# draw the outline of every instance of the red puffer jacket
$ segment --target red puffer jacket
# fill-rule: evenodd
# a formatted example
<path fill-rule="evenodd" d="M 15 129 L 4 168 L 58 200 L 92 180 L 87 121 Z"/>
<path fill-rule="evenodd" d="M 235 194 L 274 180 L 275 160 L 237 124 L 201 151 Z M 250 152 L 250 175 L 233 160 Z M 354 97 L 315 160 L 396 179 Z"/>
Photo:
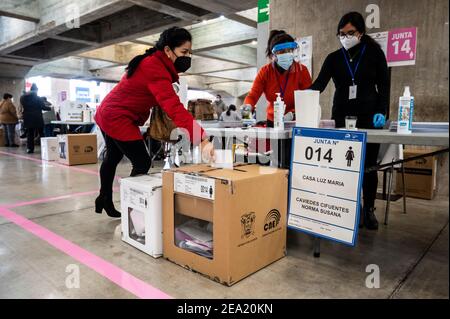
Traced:
<path fill-rule="evenodd" d="M 162 51 L 158 51 L 142 60 L 134 74 L 129 79 L 125 73 L 118 84 L 106 97 L 98 108 L 95 117 L 97 125 L 109 136 L 120 141 L 133 141 L 142 139 L 139 127 L 143 125 L 149 117 L 151 108 L 156 105 L 159 105 L 173 121 L 177 127 L 186 129 L 189 133 L 191 141 L 196 145 L 201 142 L 202 137 L 206 137 L 204 131 L 197 123 L 189 112 L 183 106 L 173 88 L 172 83 L 177 82 L 179 78 L 172 61 Z"/>

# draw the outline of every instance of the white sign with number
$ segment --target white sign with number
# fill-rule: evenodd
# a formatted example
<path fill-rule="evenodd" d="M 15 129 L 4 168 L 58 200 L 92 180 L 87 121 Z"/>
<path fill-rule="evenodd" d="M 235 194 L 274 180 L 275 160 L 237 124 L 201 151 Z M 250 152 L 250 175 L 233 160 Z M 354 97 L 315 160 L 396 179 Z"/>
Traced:
<path fill-rule="evenodd" d="M 318 237 L 329 239 L 354 246 L 358 228 L 359 218 L 361 186 L 364 169 L 364 159 L 366 139 L 366 133 L 350 131 L 301 128 L 294 128 L 293 135 L 293 152 L 291 166 L 288 227 L 311 234 Z"/>

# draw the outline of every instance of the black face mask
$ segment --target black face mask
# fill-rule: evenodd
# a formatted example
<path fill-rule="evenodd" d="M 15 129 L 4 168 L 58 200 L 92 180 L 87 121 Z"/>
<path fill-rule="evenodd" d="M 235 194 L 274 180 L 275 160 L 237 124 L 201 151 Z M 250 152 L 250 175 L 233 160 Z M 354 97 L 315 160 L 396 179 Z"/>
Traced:
<path fill-rule="evenodd" d="M 177 58 L 174 63 L 175 69 L 176 69 L 178 73 L 183 73 L 187 71 L 191 66 L 191 57 L 183 56 L 178 57 L 177 55 Z"/>

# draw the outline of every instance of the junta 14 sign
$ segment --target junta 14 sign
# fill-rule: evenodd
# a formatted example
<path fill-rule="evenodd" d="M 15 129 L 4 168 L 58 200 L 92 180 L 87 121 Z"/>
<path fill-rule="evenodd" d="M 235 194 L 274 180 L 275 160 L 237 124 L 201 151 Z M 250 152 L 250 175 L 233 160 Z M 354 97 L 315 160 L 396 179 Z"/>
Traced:
<path fill-rule="evenodd" d="M 366 133 L 352 131 L 294 128 L 293 135 L 293 143 L 289 191 L 289 206 L 288 227 L 316 236 L 353 246 L 355 245 L 359 223 L 361 187 L 364 170 L 364 159 L 366 140 Z"/>
<path fill-rule="evenodd" d="M 417 53 L 417 30 L 416 26 L 411 28 L 406 28 L 396 29 L 384 32 L 369 34 L 378 42 L 385 53 L 388 64 L 391 67 L 402 66 L 415 65 Z"/>

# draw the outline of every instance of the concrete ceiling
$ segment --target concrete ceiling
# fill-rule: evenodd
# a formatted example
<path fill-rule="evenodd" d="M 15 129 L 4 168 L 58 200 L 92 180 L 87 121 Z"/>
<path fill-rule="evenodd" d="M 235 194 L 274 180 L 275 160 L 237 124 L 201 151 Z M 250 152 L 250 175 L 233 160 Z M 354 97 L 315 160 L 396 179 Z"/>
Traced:
<path fill-rule="evenodd" d="M 1 0 L 0 5 L 0 76 L 19 77 L 40 75 L 67 78 L 107 81 L 118 81 L 123 73 L 125 65 L 136 55 L 141 54 L 155 43 L 163 30 L 174 25 L 186 27 L 193 35 L 193 47 L 194 55 L 192 68 L 185 75 L 191 88 L 223 91 L 235 96 L 241 96 L 247 90 L 256 73 L 256 50 L 255 41 L 257 37 L 256 22 L 256 0 L 80 0 L 75 3 L 71 0 Z"/>

